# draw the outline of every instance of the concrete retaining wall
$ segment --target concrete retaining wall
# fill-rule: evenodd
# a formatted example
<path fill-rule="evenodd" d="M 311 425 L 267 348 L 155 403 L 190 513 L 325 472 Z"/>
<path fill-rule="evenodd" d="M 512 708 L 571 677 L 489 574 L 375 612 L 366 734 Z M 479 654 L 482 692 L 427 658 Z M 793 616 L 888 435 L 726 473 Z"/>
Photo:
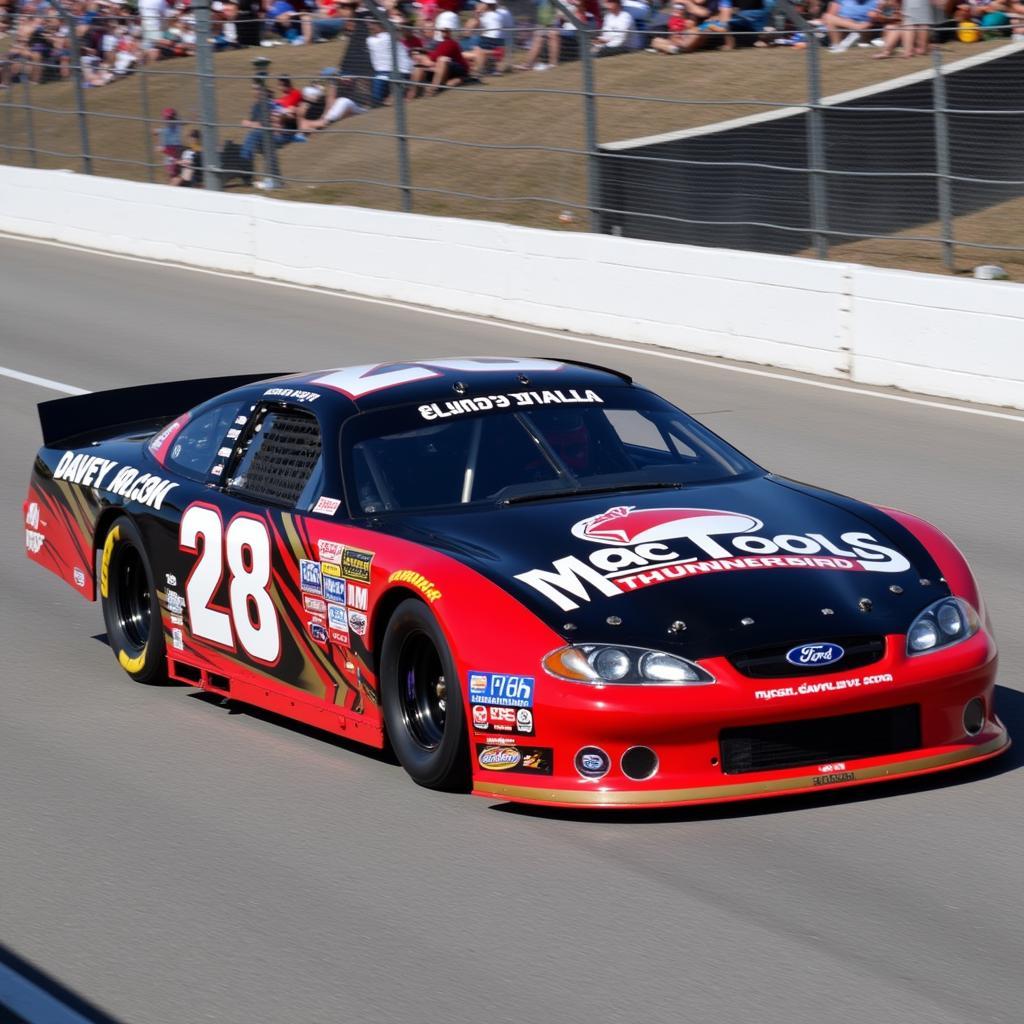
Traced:
<path fill-rule="evenodd" d="M 91 248 L 404 301 L 532 325 L 661 346 L 965 400 L 1024 408 L 1024 287 L 1018 284 L 964 280 L 796 258 L 326 205 L 282 202 L 259 196 L 208 193 L 62 172 L 0 167 L 0 231 L 76 244 Z"/>

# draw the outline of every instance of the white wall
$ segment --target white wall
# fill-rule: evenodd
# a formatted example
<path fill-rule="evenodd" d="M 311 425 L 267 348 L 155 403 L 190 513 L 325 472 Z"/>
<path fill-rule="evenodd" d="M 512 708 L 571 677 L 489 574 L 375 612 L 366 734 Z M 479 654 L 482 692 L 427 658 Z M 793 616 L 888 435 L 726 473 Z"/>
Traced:
<path fill-rule="evenodd" d="M 0 231 L 68 242 L 110 252 L 130 254 L 417 303 L 540 326 L 662 346 L 954 398 L 1024 408 L 1024 286 L 882 270 L 844 264 L 336 206 L 281 202 L 260 196 L 224 195 L 61 172 L 4 167 L 0 169 Z"/>

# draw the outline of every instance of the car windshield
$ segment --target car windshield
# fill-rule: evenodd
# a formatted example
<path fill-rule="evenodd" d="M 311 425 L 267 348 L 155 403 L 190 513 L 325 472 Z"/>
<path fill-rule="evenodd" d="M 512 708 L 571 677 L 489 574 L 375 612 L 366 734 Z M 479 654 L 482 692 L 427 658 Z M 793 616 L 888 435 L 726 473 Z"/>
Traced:
<path fill-rule="evenodd" d="M 610 492 L 706 484 L 758 471 L 758 467 L 681 411 L 648 391 L 630 387 L 603 388 L 600 397 L 593 391 L 557 392 L 553 403 L 545 404 L 543 391 L 527 406 L 472 398 L 421 406 L 397 407 L 360 414 L 345 424 L 342 439 L 343 469 L 352 508 L 368 514 L 485 504 L 513 504 L 581 493 Z"/>

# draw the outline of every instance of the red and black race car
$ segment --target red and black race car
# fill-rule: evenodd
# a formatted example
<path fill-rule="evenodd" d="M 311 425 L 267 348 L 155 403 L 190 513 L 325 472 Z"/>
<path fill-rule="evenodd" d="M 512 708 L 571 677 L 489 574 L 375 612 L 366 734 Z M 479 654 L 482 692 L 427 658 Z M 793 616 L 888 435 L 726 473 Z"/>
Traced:
<path fill-rule="evenodd" d="M 393 752 L 417 783 L 521 802 L 619 807 L 690 804 L 846 786 L 936 771 L 998 755 L 1010 742 L 992 704 L 998 654 L 978 588 L 962 555 L 941 532 L 916 517 L 773 476 L 681 411 L 617 372 L 566 360 L 468 358 L 366 366 L 293 376 L 250 376 L 161 384 L 55 400 L 39 406 L 45 446 L 38 452 L 24 509 L 27 553 L 92 601 L 99 591 L 110 645 L 125 672 L 143 683 L 173 678 Z"/>

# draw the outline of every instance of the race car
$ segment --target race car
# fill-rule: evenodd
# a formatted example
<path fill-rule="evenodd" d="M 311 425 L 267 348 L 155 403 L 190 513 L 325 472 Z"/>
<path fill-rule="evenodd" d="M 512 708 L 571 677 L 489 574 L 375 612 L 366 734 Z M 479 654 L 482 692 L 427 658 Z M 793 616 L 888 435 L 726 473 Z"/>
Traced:
<path fill-rule="evenodd" d="M 761 468 L 678 408 L 616 371 L 561 358 L 452 358 L 328 370 L 165 383 L 54 400 L 39 406 L 44 443 L 36 458 L 24 511 L 27 553 L 91 601 L 100 596 L 109 644 L 125 673 L 144 684 L 174 679 L 382 749 L 387 744 L 417 784 L 527 804 L 620 808 L 694 804 L 838 788 L 938 771 L 997 756 L 1010 742 L 992 704 L 998 654 L 979 589 L 961 553 L 940 531 L 915 517 L 776 476 Z"/>

